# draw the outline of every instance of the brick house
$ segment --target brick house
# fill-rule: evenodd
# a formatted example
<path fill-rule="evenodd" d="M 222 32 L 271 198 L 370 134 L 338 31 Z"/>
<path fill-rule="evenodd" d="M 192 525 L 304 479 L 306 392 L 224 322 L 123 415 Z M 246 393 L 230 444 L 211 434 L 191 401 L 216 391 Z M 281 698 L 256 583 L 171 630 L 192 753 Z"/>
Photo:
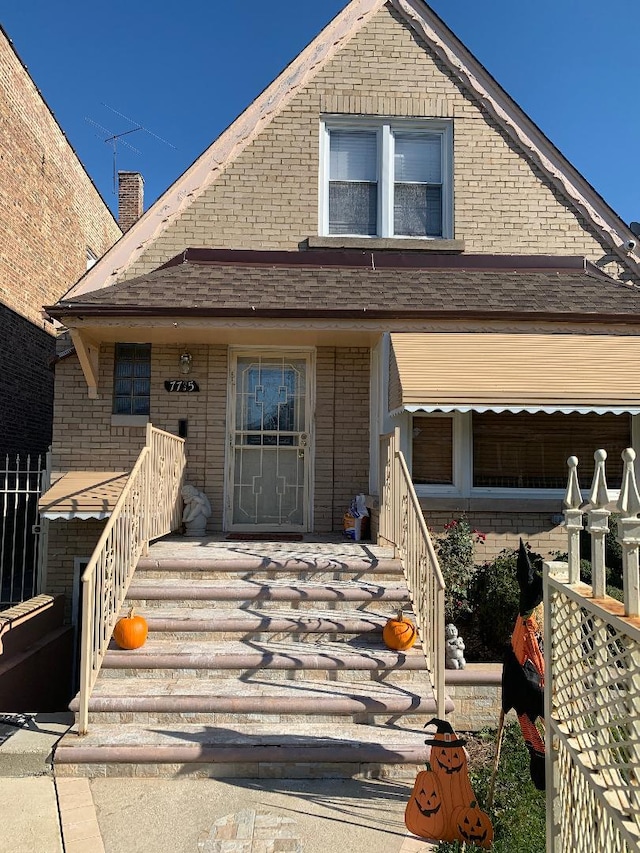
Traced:
<path fill-rule="evenodd" d="M 3 366 L 0 375 L 0 456 L 45 452 L 51 441 L 54 375 L 50 365 L 56 350 L 54 324 L 44 319 L 42 306 L 58 299 L 122 233 L 15 50 L 7 34 L 0 27 L 0 158 L 2 165 L 0 176 L 0 351 Z"/>
<path fill-rule="evenodd" d="M 338 530 L 353 494 L 378 495 L 379 437 L 397 428 L 428 523 L 436 530 L 462 511 L 486 535 L 487 556 L 524 537 L 544 555 L 558 547 L 565 456 L 574 451 L 585 460 L 603 443 L 612 454 L 637 441 L 640 398 L 627 365 L 638 356 L 639 255 L 630 248 L 631 232 L 422 0 L 353 0 L 329 25 L 49 312 L 71 330 L 76 353 L 57 364 L 53 464 L 56 472 L 129 472 L 141 450 L 147 422 L 185 437 L 189 481 L 207 493 L 213 508 L 209 531 L 326 533 Z M 50 530 L 49 584 L 52 591 L 70 591 L 74 558 L 88 557 L 109 512 L 108 505 L 80 510 L 78 501 L 58 512 L 49 506 Z"/>

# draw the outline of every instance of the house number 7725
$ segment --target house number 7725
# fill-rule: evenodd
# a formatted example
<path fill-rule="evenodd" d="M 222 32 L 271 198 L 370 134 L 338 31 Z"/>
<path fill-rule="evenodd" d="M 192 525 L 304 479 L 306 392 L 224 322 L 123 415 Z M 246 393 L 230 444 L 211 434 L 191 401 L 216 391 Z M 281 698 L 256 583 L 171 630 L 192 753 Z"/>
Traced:
<path fill-rule="evenodd" d="M 197 382 L 193 380 L 165 380 L 164 385 L 165 389 L 169 392 L 199 392 L 199 387 Z"/>

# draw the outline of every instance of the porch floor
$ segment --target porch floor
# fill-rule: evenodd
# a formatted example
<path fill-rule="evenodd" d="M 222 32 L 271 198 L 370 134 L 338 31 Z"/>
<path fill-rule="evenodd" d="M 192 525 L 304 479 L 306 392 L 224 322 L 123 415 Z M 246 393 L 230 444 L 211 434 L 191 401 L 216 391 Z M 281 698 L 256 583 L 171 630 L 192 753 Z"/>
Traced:
<path fill-rule="evenodd" d="M 230 560 L 244 560 L 248 557 L 256 557 L 263 560 L 267 557 L 275 562 L 283 563 L 291 559 L 302 559 L 306 561 L 325 557 L 346 563 L 356 558 L 372 561 L 395 558 L 393 548 L 374 544 L 366 541 L 355 542 L 338 533 L 328 534 L 304 534 L 302 541 L 292 542 L 278 542 L 267 539 L 250 541 L 227 540 L 225 532 L 201 537 L 188 537 L 181 535 L 171 535 L 158 540 L 150 545 L 148 557 L 159 560 L 175 558 L 185 559 Z"/>

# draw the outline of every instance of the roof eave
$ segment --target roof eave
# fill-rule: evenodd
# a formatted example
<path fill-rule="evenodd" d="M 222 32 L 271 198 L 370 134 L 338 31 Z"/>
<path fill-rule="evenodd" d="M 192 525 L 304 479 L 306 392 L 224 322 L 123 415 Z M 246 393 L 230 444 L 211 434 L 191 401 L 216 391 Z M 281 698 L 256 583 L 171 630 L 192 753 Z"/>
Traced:
<path fill-rule="evenodd" d="M 67 306 L 59 305 L 46 308 L 53 317 L 68 324 L 74 319 L 81 320 L 88 318 L 171 318 L 175 319 L 198 318 L 225 318 L 231 321 L 235 318 L 257 318 L 291 320 L 297 319 L 372 320 L 384 319 L 389 321 L 398 320 L 499 320 L 532 321 L 613 324 L 640 324 L 640 313 L 616 313 L 557 311 L 472 311 L 423 309 L 415 310 L 394 310 L 341 308 L 337 309 L 287 308 L 268 309 L 254 308 L 196 308 L 184 310 L 178 307 L 153 307 L 137 306 L 133 307 L 84 305 L 76 303 Z"/>

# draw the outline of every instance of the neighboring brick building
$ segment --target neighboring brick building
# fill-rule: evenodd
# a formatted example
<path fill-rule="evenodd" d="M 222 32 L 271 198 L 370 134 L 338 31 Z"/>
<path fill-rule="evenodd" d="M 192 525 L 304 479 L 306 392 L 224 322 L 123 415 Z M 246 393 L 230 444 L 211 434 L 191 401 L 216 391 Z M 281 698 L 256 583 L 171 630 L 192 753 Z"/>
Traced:
<path fill-rule="evenodd" d="M 57 471 L 130 469 L 143 444 L 145 422 L 186 436 L 190 481 L 207 492 L 213 507 L 211 530 L 292 530 L 321 533 L 337 529 L 353 494 L 378 492 L 379 438 L 397 425 L 429 522 L 436 527 L 463 511 L 487 534 L 487 555 L 523 536 L 547 554 L 557 546 L 563 457 L 570 447 L 587 456 L 604 439 L 616 450 L 637 436 L 640 401 L 626 367 L 639 356 L 640 257 L 624 249 L 631 231 L 544 136 L 421 0 L 354 0 L 143 216 L 68 295 L 50 310 L 71 329 L 77 353 L 59 363 L 53 453 Z M 71 582 L 74 557 L 88 556 L 80 520 L 51 524 L 50 582 L 61 590 Z"/>
<path fill-rule="evenodd" d="M 120 237 L 121 231 L 24 66 L 6 33 L 0 30 L 0 286 L 0 456 L 45 452 L 51 440 L 54 374 L 50 363 L 55 355 L 55 331 L 53 323 L 44 319 L 42 307 L 60 298 L 87 269 L 88 258 L 98 258 Z"/>

